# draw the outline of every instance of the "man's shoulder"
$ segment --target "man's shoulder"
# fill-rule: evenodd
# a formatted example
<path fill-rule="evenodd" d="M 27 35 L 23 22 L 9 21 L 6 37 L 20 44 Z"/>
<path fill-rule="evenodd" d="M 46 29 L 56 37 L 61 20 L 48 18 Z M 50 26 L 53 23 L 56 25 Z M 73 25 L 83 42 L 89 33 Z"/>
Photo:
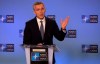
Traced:
<path fill-rule="evenodd" d="M 36 19 L 36 18 L 33 18 L 29 20 L 25 23 L 32 23 L 37 20 Z"/>
<path fill-rule="evenodd" d="M 51 23 L 56 22 L 55 20 L 50 18 L 46 17 L 46 21 Z"/>

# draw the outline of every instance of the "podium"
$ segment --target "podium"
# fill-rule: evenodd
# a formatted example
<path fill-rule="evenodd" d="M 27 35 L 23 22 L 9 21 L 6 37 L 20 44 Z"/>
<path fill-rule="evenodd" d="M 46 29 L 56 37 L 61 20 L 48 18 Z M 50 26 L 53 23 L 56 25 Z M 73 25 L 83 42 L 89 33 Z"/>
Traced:
<path fill-rule="evenodd" d="M 40 45 L 42 46 L 38 45 L 21 45 L 25 48 L 26 62 L 28 64 L 52 64 L 53 62 L 53 54 L 55 51 L 59 51 L 57 47 L 54 45 Z"/>

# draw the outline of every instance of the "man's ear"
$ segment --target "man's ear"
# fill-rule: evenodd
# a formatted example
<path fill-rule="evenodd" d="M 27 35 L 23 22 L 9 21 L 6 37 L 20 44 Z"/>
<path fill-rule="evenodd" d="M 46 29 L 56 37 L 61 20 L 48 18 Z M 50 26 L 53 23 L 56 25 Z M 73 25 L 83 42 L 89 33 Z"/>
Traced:
<path fill-rule="evenodd" d="M 33 9 L 33 13 L 36 14 L 34 10 Z"/>

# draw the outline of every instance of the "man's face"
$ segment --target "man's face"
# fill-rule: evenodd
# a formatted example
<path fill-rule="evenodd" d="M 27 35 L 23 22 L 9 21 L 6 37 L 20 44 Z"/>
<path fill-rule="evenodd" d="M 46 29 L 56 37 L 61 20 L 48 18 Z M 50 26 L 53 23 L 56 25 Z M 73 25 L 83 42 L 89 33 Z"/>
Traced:
<path fill-rule="evenodd" d="M 46 12 L 44 5 L 42 4 L 38 4 L 40 5 L 35 5 L 34 8 L 34 12 L 39 19 L 43 19 L 45 15 L 45 10 Z"/>

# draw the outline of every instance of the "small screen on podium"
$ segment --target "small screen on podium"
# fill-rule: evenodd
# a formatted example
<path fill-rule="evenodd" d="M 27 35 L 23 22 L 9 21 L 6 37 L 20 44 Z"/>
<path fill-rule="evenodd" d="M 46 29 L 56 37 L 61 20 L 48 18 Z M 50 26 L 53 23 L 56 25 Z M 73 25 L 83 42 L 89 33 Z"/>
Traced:
<path fill-rule="evenodd" d="M 36 52 L 46 52 L 46 50 L 44 49 L 34 49 L 31 51 Z"/>

